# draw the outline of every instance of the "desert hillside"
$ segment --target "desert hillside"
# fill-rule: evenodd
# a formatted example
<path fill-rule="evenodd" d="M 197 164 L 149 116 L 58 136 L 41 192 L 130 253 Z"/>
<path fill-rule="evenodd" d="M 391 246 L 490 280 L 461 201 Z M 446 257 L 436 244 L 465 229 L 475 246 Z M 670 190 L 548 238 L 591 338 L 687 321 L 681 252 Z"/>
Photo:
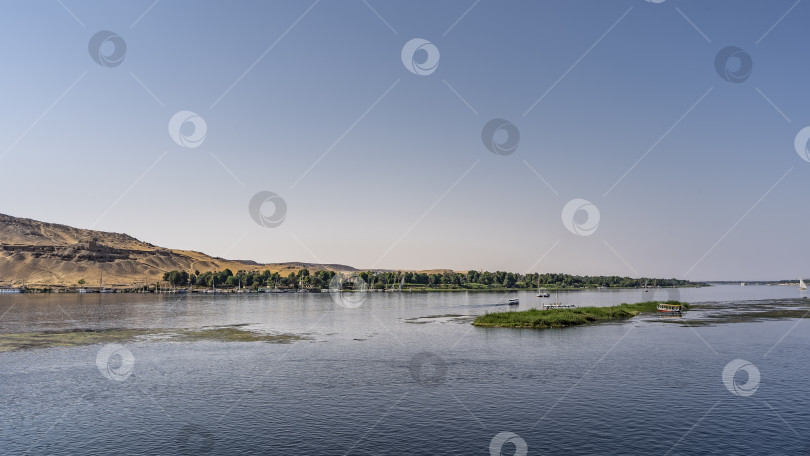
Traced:
<path fill-rule="evenodd" d="M 261 264 L 250 261 L 228 260 L 209 256 L 199 252 L 167 249 L 143 242 L 125 234 L 88 230 L 0 214 L 0 285 L 5 286 L 73 286 L 82 278 L 91 286 L 97 286 L 102 276 L 104 287 L 124 287 L 156 282 L 162 278 L 164 273 L 172 270 L 191 271 L 195 270 L 206 271 L 230 269 L 235 272 L 239 270 L 268 270 L 285 274 L 305 267 L 311 270 L 327 269 L 339 271 L 355 271 L 351 267 L 340 265 L 325 265 L 305 263 L 283 263 Z"/>

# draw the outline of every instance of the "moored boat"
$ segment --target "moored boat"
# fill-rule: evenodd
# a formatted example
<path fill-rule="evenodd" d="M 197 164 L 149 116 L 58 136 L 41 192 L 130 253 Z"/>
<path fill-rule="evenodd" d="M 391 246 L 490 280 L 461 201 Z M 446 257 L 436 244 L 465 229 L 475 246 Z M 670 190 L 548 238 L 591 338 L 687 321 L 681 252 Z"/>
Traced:
<path fill-rule="evenodd" d="M 565 309 L 576 308 L 576 305 L 572 304 L 555 303 L 552 303 L 548 304 L 544 304 L 542 307 L 543 310 L 556 309 Z"/>
<path fill-rule="evenodd" d="M 572 304 L 564 304 L 560 302 L 559 297 L 559 289 L 555 293 L 555 300 L 553 303 L 545 304 L 541 305 L 542 310 L 557 309 L 565 309 L 576 308 L 576 305 Z"/>
<path fill-rule="evenodd" d="M 657 307 L 658 312 L 681 313 L 681 305 L 677 304 L 673 304 L 659 303 Z"/>
<path fill-rule="evenodd" d="M 537 297 L 550 297 L 550 293 L 549 292 L 542 289 L 540 285 L 540 281 L 539 276 L 538 274 L 538 288 Z"/>
<path fill-rule="evenodd" d="M 21 288 L 0 288 L 0 294 L 8 294 L 23 293 L 23 289 Z"/>

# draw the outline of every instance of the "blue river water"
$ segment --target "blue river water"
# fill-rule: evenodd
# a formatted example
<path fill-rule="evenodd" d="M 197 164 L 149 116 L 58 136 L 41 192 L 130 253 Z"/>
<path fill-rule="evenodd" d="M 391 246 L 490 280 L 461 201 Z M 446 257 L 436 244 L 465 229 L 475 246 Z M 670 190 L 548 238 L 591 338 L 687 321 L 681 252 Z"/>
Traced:
<path fill-rule="evenodd" d="M 325 294 L 124 295 L 0 295 L 0 333 L 21 333 L 71 329 L 154 328 L 195 328 L 239 324 L 252 331 L 304 335 L 307 339 L 288 343 L 199 341 L 187 342 L 140 338 L 110 348 L 103 344 L 19 350 L 0 354 L 0 454 L 100 455 L 119 454 L 469 455 L 614 454 L 807 454 L 810 450 L 810 388 L 806 379 L 810 360 L 810 329 L 802 319 L 767 320 L 688 327 L 650 315 L 618 323 L 548 330 L 478 328 L 470 325 L 470 316 L 508 309 L 504 302 L 514 295 L 495 293 L 370 293 L 361 302 L 342 307 Z M 677 298 L 695 304 L 727 306 L 743 301 L 810 307 L 794 287 L 764 286 L 715 286 L 701 289 L 655 290 L 594 291 L 561 293 L 558 300 L 583 305 L 608 305 L 645 300 Z M 532 292 L 522 292 L 520 308 L 536 307 L 540 302 Z M 106 371 L 98 358 L 113 349 Z"/>

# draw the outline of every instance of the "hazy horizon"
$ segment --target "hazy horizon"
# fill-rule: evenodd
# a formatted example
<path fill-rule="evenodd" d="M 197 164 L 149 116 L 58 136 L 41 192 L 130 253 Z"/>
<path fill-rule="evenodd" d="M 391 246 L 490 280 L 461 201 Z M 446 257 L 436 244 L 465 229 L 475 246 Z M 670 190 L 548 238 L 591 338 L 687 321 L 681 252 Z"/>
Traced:
<path fill-rule="evenodd" d="M 453 269 L 748 281 L 810 277 L 806 233 L 810 220 L 801 196 L 808 190 L 810 158 L 802 132 L 810 123 L 803 81 L 808 65 L 803 56 L 809 5 L 791 0 L 746 5 L 731 1 L 509 2 L 472 1 L 441 2 L 253 2 L 237 4 L 137 1 L 124 4 L 64 1 L 42 6 L 14 0 L 1 20 L 6 70 L 0 77 L 5 116 L 0 127 L 1 213 L 82 228 L 125 233 L 155 245 L 262 263 L 299 262 L 346 264 L 361 269 Z"/>
<path fill-rule="evenodd" d="M 291 259 L 268 262 L 261 262 L 251 258 L 243 258 L 225 257 L 224 260 L 239 261 L 253 261 L 259 264 L 284 264 L 291 263 L 314 264 L 333 264 L 352 267 L 360 271 L 369 271 L 373 270 L 380 271 L 430 271 L 451 270 L 457 272 L 463 272 L 475 270 L 478 271 L 485 269 L 475 269 L 465 268 L 455 269 L 438 266 L 415 269 L 399 268 L 368 268 L 343 262 L 316 263 L 318 262 Z M 793 280 L 790 276 L 777 279 L 759 279 L 755 278 L 731 279 L 690 279 L 694 282 L 730 282 L 734 283 L 739 282 L 769 282 L 783 280 Z M 205 254 L 210 254 L 199 249 L 191 248 L 178 249 L 171 246 L 157 245 L 146 239 L 142 239 L 132 236 L 140 241 L 152 244 L 162 248 L 167 248 L 179 250 L 196 251 Z M 638 278 L 645 277 L 663 279 L 669 279 L 669 277 L 620 274 L 618 276 Z M 548 273 L 559 273 L 566 274 L 569 272 L 563 271 L 546 270 L 541 272 Z M 65 225 L 56 221 L 38 220 L 42 222 L 60 225 Z M 593 276 L 612 276 L 617 274 L 587 274 Z M 131 235 L 124 231 L 113 231 L 111 232 L 127 235 Z M 526 272 L 506 270 L 506 272 L 521 273 Z M 490 272 L 495 272 L 498 270 L 487 270 Z M 14 216 L 11 214 L 3 214 L 8 215 Z"/>

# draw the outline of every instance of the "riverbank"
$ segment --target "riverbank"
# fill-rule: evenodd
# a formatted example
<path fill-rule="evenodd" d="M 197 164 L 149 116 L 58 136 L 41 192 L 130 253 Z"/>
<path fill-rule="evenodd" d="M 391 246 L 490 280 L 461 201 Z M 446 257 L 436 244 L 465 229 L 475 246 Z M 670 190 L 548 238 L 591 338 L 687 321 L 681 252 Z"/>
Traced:
<path fill-rule="evenodd" d="M 157 289 L 153 287 L 147 290 L 142 287 L 127 287 L 119 286 L 100 290 L 96 288 L 52 287 L 4 288 L 0 288 L 0 294 L 45 293 L 126 293 L 171 294 L 200 293 L 204 294 L 217 293 L 317 293 L 327 293 L 335 290 L 325 289 L 299 289 L 289 288 L 274 290 L 260 290 L 229 288 L 220 288 L 213 290 L 209 288 L 196 287 L 191 290 L 187 288 L 173 288 Z M 535 288 L 500 287 L 484 288 L 442 288 L 420 287 L 408 287 L 401 290 L 368 289 L 363 291 L 346 289 L 341 292 L 366 293 L 388 293 L 463 292 L 500 292 L 504 293 L 525 292 L 535 292 Z M 642 290 L 644 287 L 608 287 L 604 288 L 592 287 L 563 287 L 557 288 L 550 286 L 543 289 L 547 292 L 607 291 L 614 290 Z M 711 285 L 695 284 L 672 287 L 655 287 L 655 289 L 701 288 Z"/>
<path fill-rule="evenodd" d="M 473 326 L 486 327 L 535 328 L 540 329 L 573 326 L 593 323 L 629 319 L 643 312 L 656 312 L 659 302 L 652 301 L 633 304 L 625 304 L 609 307 L 587 307 L 568 309 L 550 309 L 546 310 L 532 309 L 521 311 L 490 313 L 477 317 L 473 322 Z M 684 311 L 690 307 L 687 303 L 675 301 L 666 301 L 667 304 L 680 304 Z"/>
<path fill-rule="evenodd" d="M 519 292 L 524 291 L 533 292 L 537 291 L 537 288 L 519 288 L 515 287 L 511 288 L 499 287 L 494 288 L 403 288 L 402 292 L 503 292 Z M 645 287 L 595 287 L 564 287 L 544 286 L 542 291 L 549 292 L 595 291 L 626 290 L 643 290 Z M 711 285 L 695 284 L 670 287 L 650 287 L 649 290 L 658 289 L 698 288 L 706 287 Z M 374 290 L 374 292 L 379 292 L 383 290 Z"/>

